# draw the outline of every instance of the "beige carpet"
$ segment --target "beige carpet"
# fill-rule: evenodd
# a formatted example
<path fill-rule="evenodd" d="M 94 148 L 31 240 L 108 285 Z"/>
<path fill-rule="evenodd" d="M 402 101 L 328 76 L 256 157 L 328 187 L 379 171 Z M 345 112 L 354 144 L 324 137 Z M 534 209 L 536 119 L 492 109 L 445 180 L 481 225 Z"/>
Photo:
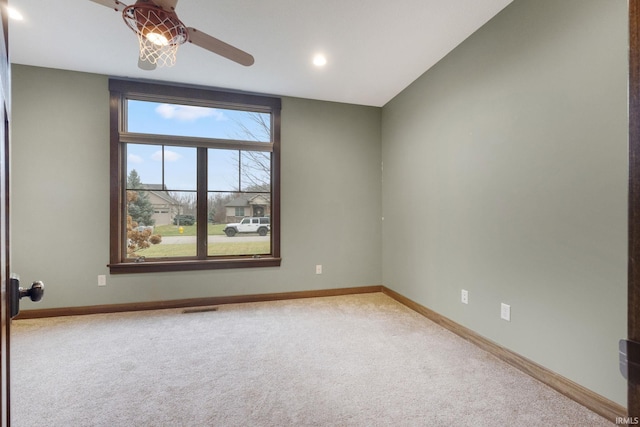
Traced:
<path fill-rule="evenodd" d="M 609 426 L 609 422 L 382 294 L 360 295 L 220 306 L 218 311 L 185 314 L 177 309 L 135 313 L 98 315 L 15 321 L 12 326 L 12 406 L 14 427 L 57 426 L 529 426 Z"/>

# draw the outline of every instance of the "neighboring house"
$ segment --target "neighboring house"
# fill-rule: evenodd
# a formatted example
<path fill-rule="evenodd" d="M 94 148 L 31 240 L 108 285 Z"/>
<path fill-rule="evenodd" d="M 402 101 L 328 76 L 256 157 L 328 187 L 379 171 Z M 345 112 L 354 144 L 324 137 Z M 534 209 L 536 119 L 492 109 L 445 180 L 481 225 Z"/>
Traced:
<path fill-rule="evenodd" d="M 152 217 L 155 221 L 155 225 L 166 225 L 171 224 L 175 215 L 179 213 L 180 203 L 172 197 L 171 197 L 162 184 L 143 184 L 144 188 L 149 190 L 149 199 L 154 209 L 154 213 Z"/>
<path fill-rule="evenodd" d="M 270 201 L 267 195 L 258 194 L 252 196 L 242 195 L 233 200 L 225 205 L 226 211 L 226 223 L 238 222 L 245 217 L 255 217 L 270 216 Z"/>

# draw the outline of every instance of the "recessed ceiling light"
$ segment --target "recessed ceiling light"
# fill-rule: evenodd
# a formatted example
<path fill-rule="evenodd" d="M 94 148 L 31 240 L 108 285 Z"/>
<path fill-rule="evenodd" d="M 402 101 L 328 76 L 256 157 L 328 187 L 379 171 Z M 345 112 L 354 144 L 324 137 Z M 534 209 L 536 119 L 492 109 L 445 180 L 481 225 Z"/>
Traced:
<path fill-rule="evenodd" d="M 326 57 L 322 54 L 318 54 L 314 56 L 313 60 L 313 64 L 316 66 L 321 67 L 325 65 L 326 65 L 327 61 Z"/>
<path fill-rule="evenodd" d="M 9 18 L 14 20 L 21 21 L 24 19 L 23 15 L 17 10 L 11 7 L 9 7 L 7 8 L 8 16 Z"/>

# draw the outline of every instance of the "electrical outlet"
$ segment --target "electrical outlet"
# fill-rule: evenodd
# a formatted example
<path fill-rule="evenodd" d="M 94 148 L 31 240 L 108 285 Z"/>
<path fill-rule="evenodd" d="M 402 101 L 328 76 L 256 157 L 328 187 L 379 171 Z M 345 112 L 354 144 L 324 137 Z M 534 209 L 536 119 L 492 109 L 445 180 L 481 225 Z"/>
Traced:
<path fill-rule="evenodd" d="M 468 299 L 469 295 L 468 296 L 468 291 L 463 289 L 462 291 L 461 289 L 461 302 L 465 304 L 467 304 L 469 303 Z"/>
<path fill-rule="evenodd" d="M 510 305 L 502 303 L 501 304 L 501 319 L 508 321 L 510 321 Z"/>
<path fill-rule="evenodd" d="M 316 265 L 316 274 L 322 274 L 322 265 Z"/>
<path fill-rule="evenodd" d="M 98 275 L 98 286 L 106 286 L 106 275 Z"/>

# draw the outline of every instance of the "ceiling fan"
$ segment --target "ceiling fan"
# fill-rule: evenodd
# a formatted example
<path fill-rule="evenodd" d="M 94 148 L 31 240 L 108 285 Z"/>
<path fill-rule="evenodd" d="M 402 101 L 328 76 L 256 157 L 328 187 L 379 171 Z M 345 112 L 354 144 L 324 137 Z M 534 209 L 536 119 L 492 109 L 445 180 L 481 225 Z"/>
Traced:
<path fill-rule="evenodd" d="M 175 11 L 178 0 L 138 0 L 132 5 L 127 5 L 117 0 L 90 0 L 96 3 L 106 6 L 121 13 L 125 22 L 138 36 L 140 51 L 138 66 L 145 70 L 152 70 L 159 66 L 171 66 L 175 63 L 177 48 L 187 41 L 242 65 L 249 66 L 255 62 L 252 55 L 194 28 L 185 26 L 179 19 Z"/>

